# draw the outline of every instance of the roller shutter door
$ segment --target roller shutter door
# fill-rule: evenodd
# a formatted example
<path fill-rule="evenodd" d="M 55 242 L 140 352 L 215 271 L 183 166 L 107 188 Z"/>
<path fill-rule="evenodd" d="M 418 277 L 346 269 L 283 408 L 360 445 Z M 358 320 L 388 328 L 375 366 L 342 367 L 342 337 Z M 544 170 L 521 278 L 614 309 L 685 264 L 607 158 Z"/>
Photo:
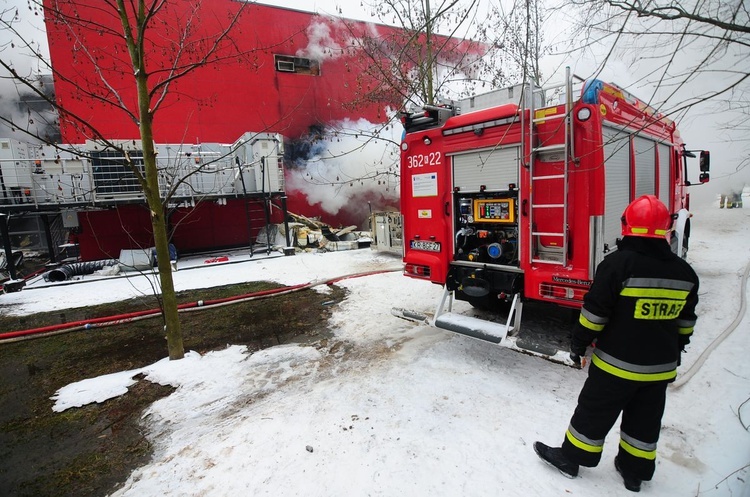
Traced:
<path fill-rule="evenodd" d="M 518 185 L 519 147 L 504 148 L 464 154 L 452 155 L 454 176 L 454 187 L 459 187 L 462 192 L 480 192 L 480 186 L 484 185 L 487 191 L 506 191 L 511 183 Z"/>
<path fill-rule="evenodd" d="M 617 238 L 621 237 L 621 216 L 630 201 L 629 191 L 630 187 L 630 157 L 629 134 L 612 128 L 604 127 L 603 132 L 605 163 L 605 210 L 603 224 L 603 243 L 608 246 L 610 250 L 615 248 Z"/>
<path fill-rule="evenodd" d="M 634 146 L 635 172 L 635 198 L 649 194 L 656 194 L 655 185 L 655 174 L 656 170 L 655 163 L 655 142 L 641 137 L 637 136 L 633 138 Z"/>
<path fill-rule="evenodd" d="M 658 195 L 659 199 L 663 201 L 667 207 L 671 209 L 671 200 L 670 202 L 672 188 L 670 179 L 671 177 L 670 173 L 671 153 L 671 147 L 664 144 L 658 144 L 657 146 L 659 161 L 659 170 L 658 174 L 659 182 L 659 191 Z"/>

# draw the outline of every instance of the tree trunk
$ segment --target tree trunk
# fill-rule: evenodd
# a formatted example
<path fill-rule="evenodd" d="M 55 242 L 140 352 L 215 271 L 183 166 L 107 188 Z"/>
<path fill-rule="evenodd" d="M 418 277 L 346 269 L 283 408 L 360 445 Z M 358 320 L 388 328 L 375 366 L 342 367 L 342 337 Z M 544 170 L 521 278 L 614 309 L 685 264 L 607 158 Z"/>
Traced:
<path fill-rule="evenodd" d="M 150 210 L 162 299 L 162 307 L 168 351 L 170 360 L 182 359 L 184 355 L 184 349 L 176 296 L 174 288 L 168 244 L 166 210 L 161 198 L 158 181 L 158 173 L 153 136 L 153 116 L 149 107 L 150 104 L 146 72 L 142 69 L 136 73 L 138 91 L 139 113 L 140 120 L 139 127 L 141 137 L 145 169 L 144 186 L 143 190 Z"/>
<path fill-rule="evenodd" d="M 174 287 L 168 243 L 166 220 L 166 214 L 161 203 L 161 199 L 157 197 L 156 202 L 149 201 L 154 239 L 156 248 L 158 272 L 161 285 L 163 313 L 168 350 L 170 360 L 180 359 L 184 358 L 184 349 L 176 295 Z M 157 211 L 152 206 L 152 202 L 157 204 Z"/>
<path fill-rule="evenodd" d="M 148 138 L 152 135 L 150 125 L 144 125 L 143 121 L 141 126 L 146 177 L 148 188 L 146 195 L 151 217 L 151 221 L 156 252 L 157 264 L 162 296 L 162 308 L 169 356 L 170 360 L 184 358 L 184 350 L 176 295 L 174 287 L 168 243 L 166 213 L 160 195 L 158 184 L 158 176 L 153 144 L 153 140 Z"/>

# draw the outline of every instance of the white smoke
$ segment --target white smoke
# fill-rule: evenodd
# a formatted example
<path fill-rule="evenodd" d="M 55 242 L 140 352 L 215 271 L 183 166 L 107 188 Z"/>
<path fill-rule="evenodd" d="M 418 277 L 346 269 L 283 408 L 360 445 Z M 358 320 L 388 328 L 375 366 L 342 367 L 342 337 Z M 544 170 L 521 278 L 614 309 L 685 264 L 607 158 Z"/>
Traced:
<path fill-rule="evenodd" d="M 0 78 L 0 112 L 4 118 L 0 124 L 0 137 L 11 138 L 30 143 L 39 143 L 43 141 L 54 141 L 59 139 L 59 131 L 57 123 L 57 114 L 54 110 L 52 104 L 47 102 L 24 83 L 10 79 Z M 51 79 L 33 76 L 23 79 L 51 99 L 51 88 L 45 87 L 52 84 Z"/>
<path fill-rule="evenodd" d="M 12 79 L 4 77 L 0 78 L 0 112 L 4 118 L 17 124 L 12 127 L 4 122 L 0 123 L 0 137 L 7 138 L 26 139 L 27 137 L 21 135 L 17 130 L 17 126 L 23 126 L 27 118 L 20 110 L 18 106 L 20 99 L 19 89 Z"/>
<path fill-rule="evenodd" d="M 46 138 L 55 126 L 56 116 L 27 85 L 32 85 L 39 90 L 47 93 L 43 85 L 52 83 L 42 79 L 40 75 L 51 73 L 46 35 L 44 28 L 41 2 L 34 0 L 9 0 L 6 9 L 1 10 L 2 21 L 0 31 L 0 52 L 4 63 L 10 67 L 14 73 L 4 67 L 0 68 L 0 113 L 14 125 L 0 123 L 0 136 L 13 138 L 27 142 L 34 141 L 34 135 Z M 25 99 L 27 103 L 20 103 Z"/>
<path fill-rule="evenodd" d="M 400 123 L 392 121 L 386 124 L 374 124 L 362 119 L 356 121 L 347 119 L 326 127 L 320 140 L 313 145 L 310 157 L 298 159 L 287 178 L 287 190 L 305 193 L 311 206 L 318 203 L 322 210 L 332 215 L 346 214 L 347 218 L 359 221 L 366 218 L 370 210 L 375 211 L 397 207 L 399 196 L 399 146 L 402 130 Z"/>
<path fill-rule="evenodd" d="M 377 25 L 370 22 L 363 22 L 359 24 L 354 24 L 346 20 L 328 17 L 322 19 L 318 18 L 313 20 L 306 30 L 308 42 L 307 46 L 298 50 L 295 55 L 299 57 L 305 57 L 321 61 L 334 59 L 345 56 L 352 56 L 364 46 L 363 37 L 373 40 L 377 40 L 382 36 Z"/>
<path fill-rule="evenodd" d="M 343 53 L 342 47 L 337 43 L 331 35 L 331 27 L 328 23 L 320 21 L 313 21 L 307 28 L 308 45 L 304 48 L 297 51 L 296 55 L 299 57 L 304 57 L 320 61 L 327 57 L 330 58 L 335 58 L 339 56 Z"/>

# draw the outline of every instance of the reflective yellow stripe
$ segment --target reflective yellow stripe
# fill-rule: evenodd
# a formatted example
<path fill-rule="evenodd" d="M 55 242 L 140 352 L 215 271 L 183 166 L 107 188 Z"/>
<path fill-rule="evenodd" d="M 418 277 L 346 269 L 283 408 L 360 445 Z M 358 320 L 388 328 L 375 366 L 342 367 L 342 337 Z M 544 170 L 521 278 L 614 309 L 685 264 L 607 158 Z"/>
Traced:
<path fill-rule="evenodd" d="M 678 331 L 680 335 L 689 335 L 693 333 L 694 329 L 695 328 L 692 327 L 688 328 L 678 328 Z"/>
<path fill-rule="evenodd" d="M 625 451 L 638 458 L 652 460 L 656 460 L 656 450 L 648 451 L 636 448 L 625 441 L 621 439 L 620 441 L 620 445 Z"/>
<path fill-rule="evenodd" d="M 605 325 L 603 324 L 598 324 L 594 323 L 589 320 L 582 314 L 581 314 L 579 318 L 579 323 L 586 328 L 591 330 L 594 331 L 602 331 Z"/>
<path fill-rule="evenodd" d="M 686 300 L 690 291 L 659 288 L 648 288 L 626 287 L 620 293 L 621 296 L 642 298 L 660 298 L 676 300 Z"/>
<path fill-rule="evenodd" d="M 649 234 L 649 229 L 647 228 L 643 228 L 632 227 L 631 232 L 635 234 Z M 667 232 L 667 230 L 659 229 L 655 229 L 654 232 L 655 235 L 664 236 L 666 236 Z"/>
<path fill-rule="evenodd" d="M 605 362 L 594 353 L 591 358 L 593 364 L 605 371 L 613 375 L 627 380 L 648 382 L 651 381 L 660 381 L 672 379 L 676 377 L 676 370 L 674 370 L 658 373 L 638 373 L 625 370 L 617 367 Z"/>
<path fill-rule="evenodd" d="M 585 443 L 579 440 L 568 430 L 566 432 L 566 437 L 569 442 L 578 448 L 585 451 L 593 453 L 599 453 L 603 451 L 603 446 L 597 446 Z"/>

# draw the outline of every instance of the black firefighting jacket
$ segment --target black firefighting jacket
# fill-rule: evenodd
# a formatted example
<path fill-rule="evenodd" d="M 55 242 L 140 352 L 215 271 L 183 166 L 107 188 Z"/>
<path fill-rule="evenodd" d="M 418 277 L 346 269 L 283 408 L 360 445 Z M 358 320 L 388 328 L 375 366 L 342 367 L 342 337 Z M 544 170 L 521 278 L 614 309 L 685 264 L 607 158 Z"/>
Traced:
<path fill-rule="evenodd" d="M 671 252 L 669 244 L 664 240 L 627 236 L 618 243 L 618 251 L 606 257 L 597 268 L 596 275 L 589 292 L 585 295 L 578 326 L 574 332 L 571 343 L 571 352 L 583 355 L 586 347 L 595 341 L 595 348 L 592 354 L 593 365 L 615 376 L 635 381 L 669 381 L 675 378 L 681 351 L 689 341 L 697 318 L 695 312 L 698 301 L 699 278 L 689 264 Z"/>

